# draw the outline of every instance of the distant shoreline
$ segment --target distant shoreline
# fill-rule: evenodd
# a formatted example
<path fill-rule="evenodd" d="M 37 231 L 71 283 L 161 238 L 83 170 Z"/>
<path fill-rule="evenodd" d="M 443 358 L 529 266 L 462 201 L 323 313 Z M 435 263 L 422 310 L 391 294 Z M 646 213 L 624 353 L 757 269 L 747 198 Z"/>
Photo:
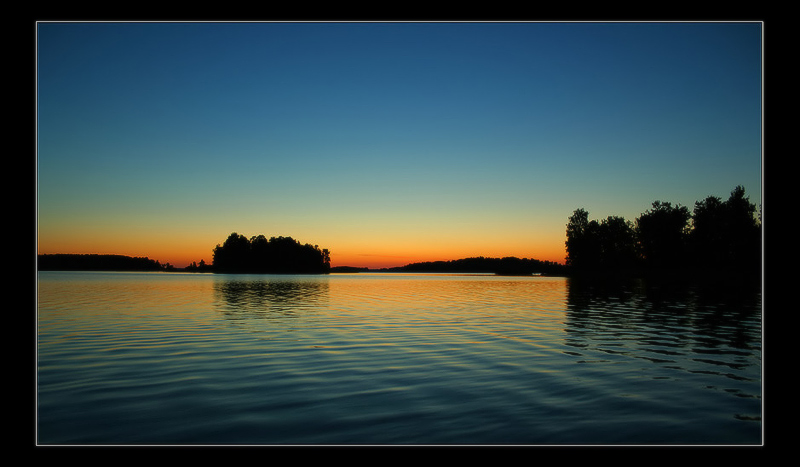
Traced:
<path fill-rule="evenodd" d="M 412 263 L 404 266 L 374 269 L 367 267 L 341 266 L 331 267 L 329 271 L 317 273 L 273 272 L 268 274 L 289 275 L 325 275 L 333 273 L 347 273 L 351 274 L 368 273 L 455 274 L 492 274 L 497 276 L 540 277 L 566 277 L 591 283 L 612 285 L 640 279 L 655 283 L 677 285 L 704 285 L 730 287 L 761 285 L 763 278 L 762 271 L 733 271 L 710 267 L 705 269 L 693 268 L 683 269 L 579 270 L 553 262 L 514 258 L 490 258 L 478 257 L 447 261 Z M 215 271 L 212 265 L 192 268 L 179 268 L 144 257 L 132 257 L 120 255 L 80 254 L 39 254 L 37 271 L 91 272 L 141 272 L 239 274 L 257 274 L 252 271 Z"/>
<path fill-rule="evenodd" d="M 157 260 L 153 260 L 147 257 L 133 257 L 122 255 L 98 254 L 38 254 L 37 259 L 37 270 L 44 271 L 62 270 L 67 271 L 172 271 L 177 269 L 167 263 L 163 265 Z"/>
<path fill-rule="evenodd" d="M 500 258 L 475 257 L 456 260 L 413 263 L 403 266 L 375 269 L 366 267 L 338 266 L 330 268 L 329 273 L 373 273 L 377 272 L 442 273 L 485 273 L 503 275 L 565 275 L 567 271 L 566 266 L 552 262 L 512 257 Z M 209 272 L 244 273 L 253 272 L 245 270 L 239 271 L 234 270 L 216 271 L 213 265 L 206 265 L 180 268 L 145 257 L 133 257 L 121 255 L 89 254 L 40 254 L 37 258 L 37 270 L 42 271 L 122 271 Z M 293 274 L 292 270 L 275 274 Z"/>

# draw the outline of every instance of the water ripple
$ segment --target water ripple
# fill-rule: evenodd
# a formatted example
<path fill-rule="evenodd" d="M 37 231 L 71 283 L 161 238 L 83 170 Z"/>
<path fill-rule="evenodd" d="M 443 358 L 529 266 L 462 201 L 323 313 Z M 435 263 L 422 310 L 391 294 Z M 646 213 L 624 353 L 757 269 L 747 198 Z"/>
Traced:
<path fill-rule="evenodd" d="M 44 444 L 382 444 L 428 444 L 759 443 L 761 428 L 760 296 L 739 305 L 710 300 L 693 290 L 672 298 L 661 292 L 655 300 L 641 284 L 618 291 L 581 286 L 566 279 L 453 275 L 387 275 L 261 276 L 59 273 L 40 276 L 38 308 L 38 437 Z"/>

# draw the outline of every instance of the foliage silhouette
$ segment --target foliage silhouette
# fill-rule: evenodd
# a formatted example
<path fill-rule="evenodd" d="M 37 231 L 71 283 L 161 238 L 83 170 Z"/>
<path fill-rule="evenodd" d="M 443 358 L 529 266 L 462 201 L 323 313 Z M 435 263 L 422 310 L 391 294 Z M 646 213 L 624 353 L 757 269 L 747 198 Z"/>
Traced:
<path fill-rule="evenodd" d="M 183 271 L 192 272 L 209 272 L 213 271 L 212 266 L 205 263 L 205 262 L 202 258 L 199 263 L 193 261 L 193 262 L 185 267 Z"/>
<path fill-rule="evenodd" d="M 273 237 L 268 239 L 263 235 L 254 236 L 249 240 L 244 236 L 235 232 L 230 234 L 222 245 L 217 245 L 213 251 L 213 272 L 232 273 L 284 273 L 299 274 L 310 273 L 315 274 L 326 273 L 330 272 L 330 255 L 327 249 L 320 250 L 317 245 L 302 244 L 290 237 Z"/>
<path fill-rule="evenodd" d="M 366 267 L 340 266 L 331 267 L 330 272 L 343 273 L 352 273 L 365 272 L 369 272 L 370 268 Z"/>
<path fill-rule="evenodd" d="M 696 202 L 692 213 L 687 207 L 657 201 L 633 223 L 618 216 L 610 216 L 599 221 L 589 219 L 589 213 L 583 208 L 576 209 L 569 218 L 566 228 L 566 266 L 553 262 L 511 257 L 501 258 L 472 257 L 457 260 L 413 263 L 401 267 L 380 269 L 395 272 L 468 272 L 504 274 L 523 274 L 572 275 L 587 272 L 606 274 L 621 273 L 626 275 L 667 271 L 708 275 L 734 271 L 741 274 L 760 276 L 762 255 L 761 215 L 749 200 L 743 186 L 737 186 L 726 201 L 713 195 Z M 331 273 L 330 252 L 315 245 L 302 244 L 290 237 L 273 237 L 268 239 L 262 234 L 250 239 L 233 231 L 224 242 L 213 249 L 213 261 L 210 266 L 204 262 L 190 264 L 185 270 L 193 272 L 323 274 Z M 135 258 L 119 255 L 105 255 L 52 254 L 38 256 L 38 270 L 175 271 L 172 265 L 147 258 Z M 368 270 L 364 268 L 338 267 L 337 271 Z"/>
<path fill-rule="evenodd" d="M 632 224 L 619 217 L 610 217 L 600 222 L 589 220 L 588 212 L 584 208 L 575 209 L 566 226 L 566 263 L 572 273 L 598 272 L 609 273 L 643 273 L 676 272 L 697 275 L 718 274 L 724 272 L 755 276 L 760 271 L 762 246 L 760 217 L 754 204 L 750 203 L 742 186 L 736 186 L 727 201 L 711 196 L 695 203 L 693 213 L 686 207 L 665 202 L 657 201 Z"/>
<path fill-rule="evenodd" d="M 560 275 L 564 274 L 565 270 L 564 266 L 554 262 L 531 259 L 524 259 L 513 257 L 495 258 L 474 257 L 455 260 L 412 263 L 401 267 L 382 269 L 388 272 L 416 272 L 463 273 L 492 273 L 502 275 L 529 275 L 533 274 Z"/>
<path fill-rule="evenodd" d="M 689 240 L 692 255 L 697 259 L 698 265 L 706 268 L 727 269 L 744 269 L 751 270 L 759 268 L 761 260 L 761 219 L 756 214 L 756 208 L 745 195 L 744 187 L 738 186 L 732 191 L 728 200 L 723 202 L 720 198 L 711 196 L 694 204 L 693 229 L 690 233 Z"/>
<path fill-rule="evenodd" d="M 40 254 L 37 258 L 37 268 L 41 271 L 170 271 L 175 269 L 170 263 L 161 264 L 158 260 L 152 260 L 146 257 L 132 257 L 121 255 L 77 254 Z"/>
<path fill-rule="evenodd" d="M 646 268 L 653 269 L 674 268 L 685 264 L 687 253 L 687 242 L 691 215 L 687 207 L 678 205 L 674 206 L 668 202 L 656 201 L 652 203 L 652 208 L 641 215 L 636 221 L 636 228 L 641 256 Z"/>
<path fill-rule="evenodd" d="M 636 259 L 635 233 L 632 224 L 620 216 L 610 216 L 600 222 L 588 219 L 588 212 L 581 208 L 573 213 L 567 226 L 567 239 L 566 243 L 567 255 L 566 265 L 576 269 L 607 269 L 624 270 L 634 267 Z"/>

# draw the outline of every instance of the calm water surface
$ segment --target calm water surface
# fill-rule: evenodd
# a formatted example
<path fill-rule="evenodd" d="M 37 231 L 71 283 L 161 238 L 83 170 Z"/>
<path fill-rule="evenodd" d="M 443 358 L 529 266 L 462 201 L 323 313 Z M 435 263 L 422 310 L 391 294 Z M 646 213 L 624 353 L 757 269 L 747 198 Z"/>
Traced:
<path fill-rule="evenodd" d="M 761 292 L 737 289 L 735 294 L 692 287 L 663 287 L 638 281 L 610 286 L 562 278 L 473 275 L 341 274 L 322 276 L 232 275 L 164 273 L 39 272 L 38 291 L 38 443 L 94 445 L 181 444 L 515 444 L 761 444 Z"/>

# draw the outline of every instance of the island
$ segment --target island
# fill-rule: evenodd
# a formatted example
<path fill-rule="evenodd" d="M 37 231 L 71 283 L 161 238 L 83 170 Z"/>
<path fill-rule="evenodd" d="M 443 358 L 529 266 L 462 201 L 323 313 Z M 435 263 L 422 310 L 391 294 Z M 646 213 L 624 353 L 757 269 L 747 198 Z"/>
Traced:
<path fill-rule="evenodd" d="M 222 245 L 217 245 L 213 251 L 213 271 L 221 273 L 304 274 L 326 274 L 330 272 L 330 252 L 326 249 L 320 249 L 317 245 L 303 244 L 291 237 L 278 236 L 267 239 L 263 234 L 249 238 L 233 231 Z"/>
<path fill-rule="evenodd" d="M 384 272 L 429 273 L 486 273 L 500 275 L 546 275 L 559 276 L 566 275 L 567 271 L 565 266 L 555 262 L 513 257 L 489 258 L 480 256 L 447 261 L 418 262 L 398 267 L 379 269 L 375 271 Z"/>
<path fill-rule="evenodd" d="M 566 264 L 517 257 L 487 258 L 482 256 L 445 261 L 418 262 L 396 267 L 376 269 L 352 266 L 330 267 L 330 251 L 316 245 L 304 244 L 290 237 L 245 236 L 234 232 L 214 248 L 212 264 L 193 262 L 183 270 L 145 257 L 128 257 L 120 255 L 38 254 L 38 270 L 174 271 L 227 273 L 286 274 L 313 274 L 379 272 L 424 273 L 486 273 L 500 275 L 532 275 L 615 278 L 676 278 L 729 280 L 740 279 L 757 283 L 762 279 L 763 257 L 763 241 L 760 209 L 750 202 L 742 186 L 736 186 L 727 200 L 714 196 L 696 202 L 692 212 L 688 207 L 657 200 L 633 222 L 619 216 L 610 216 L 598 220 L 589 218 L 589 213 L 583 208 L 576 209 L 568 219 L 565 238 Z"/>

